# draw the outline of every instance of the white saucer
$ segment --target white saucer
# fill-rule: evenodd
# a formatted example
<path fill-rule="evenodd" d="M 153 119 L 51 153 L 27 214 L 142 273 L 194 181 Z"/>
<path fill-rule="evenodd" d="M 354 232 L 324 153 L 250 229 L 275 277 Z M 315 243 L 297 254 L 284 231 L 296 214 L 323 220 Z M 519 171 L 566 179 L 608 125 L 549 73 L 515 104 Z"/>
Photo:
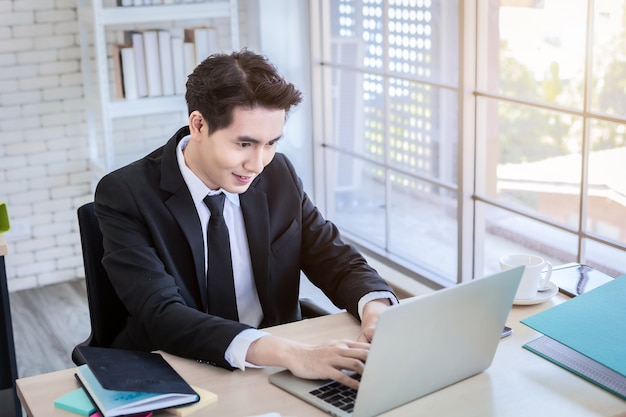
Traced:
<path fill-rule="evenodd" d="M 535 297 L 528 299 L 515 299 L 512 304 L 519 305 L 531 305 L 538 304 L 544 302 L 548 300 L 558 293 L 559 288 L 555 283 L 549 282 L 547 286 L 548 288 L 542 291 L 538 291 Z"/>

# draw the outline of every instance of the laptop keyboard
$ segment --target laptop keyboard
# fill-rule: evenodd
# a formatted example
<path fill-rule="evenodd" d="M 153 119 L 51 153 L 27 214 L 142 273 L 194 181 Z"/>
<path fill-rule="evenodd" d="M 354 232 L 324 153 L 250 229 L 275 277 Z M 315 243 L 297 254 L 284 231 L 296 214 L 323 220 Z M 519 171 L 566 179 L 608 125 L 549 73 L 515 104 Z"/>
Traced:
<path fill-rule="evenodd" d="M 316 397 L 320 398 L 328 403 L 345 411 L 351 413 L 354 408 L 357 391 L 342 384 L 335 381 L 330 382 L 309 392 Z M 360 381 L 360 375 L 356 374 L 352 377 Z"/>

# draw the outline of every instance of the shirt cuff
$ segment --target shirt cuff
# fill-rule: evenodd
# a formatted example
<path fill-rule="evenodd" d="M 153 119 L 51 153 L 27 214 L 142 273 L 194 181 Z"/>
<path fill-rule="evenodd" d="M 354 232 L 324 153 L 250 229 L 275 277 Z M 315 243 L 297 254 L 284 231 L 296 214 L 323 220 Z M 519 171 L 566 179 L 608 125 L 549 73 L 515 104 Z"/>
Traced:
<path fill-rule="evenodd" d="M 255 368 L 262 368 L 262 366 L 258 366 L 250 363 L 245 360 L 249 348 L 252 343 L 262 337 L 270 335 L 269 333 L 257 330 L 258 329 L 246 329 L 240 333 L 232 340 L 225 353 L 225 360 L 233 367 L 244 371 L 246 367 Z"/>
<path fill-rule="evenodd" d="M 369 302 L 374 300 L 381 299 L 388 299 L 392 305 L 398 304 L 398 300 L 393 293 L 386 291 L 375 291 L 364 295 L 358 302 L 358 313 L 360 318 L 362 319 L 364 306 Z"/>

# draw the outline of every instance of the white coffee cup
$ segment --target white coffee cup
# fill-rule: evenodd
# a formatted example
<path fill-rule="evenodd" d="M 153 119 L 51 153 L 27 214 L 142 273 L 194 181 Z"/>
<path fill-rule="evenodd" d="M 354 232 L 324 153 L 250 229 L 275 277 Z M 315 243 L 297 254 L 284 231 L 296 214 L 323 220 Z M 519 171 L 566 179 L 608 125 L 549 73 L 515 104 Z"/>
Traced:
<path fill-rule="evenodd" d="M 531 299 L 535 297 L 538 291 L 546 289 L 551 277 L 552 267 L 551 263 L 536 255 L 524 254 L 513 254 L 511 255 L 506 255 L 500 258 L 500 266 L 503 271 L 519 266 L 525 266 L 522 278 L 514 299 Z"/>

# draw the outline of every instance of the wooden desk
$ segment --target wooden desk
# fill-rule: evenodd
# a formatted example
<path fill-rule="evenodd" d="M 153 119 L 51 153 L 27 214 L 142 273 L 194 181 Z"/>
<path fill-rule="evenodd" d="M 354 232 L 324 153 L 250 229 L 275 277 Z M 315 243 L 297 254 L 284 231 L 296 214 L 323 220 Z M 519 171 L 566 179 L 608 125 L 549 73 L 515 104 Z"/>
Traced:
<path fill-rule="evenodd" d="M 626 402 L 522 348 L 523 344 L 540 335 L 518 321 L 523 318 L 563 301 L 564 297 L 559 295 L 545 303 L 533 306 L 514 306 L 507 323 L 514 331 L 513 335 L 501 340 L 494 362 L 485 372 L 384 414 L 391 417 L 420 415 L 477 417 L 496 416 L 626 416 Z M 328 415 L 271 385 L 267 380 L 268 374 L 278 369 L 272 368 L 230 372 L 166 354 L 168 360 L 190 383 L 217 393 L 220 399 L 197 414 L 198 416 L 242 417 L 277 411 L 283 416 L 315 417 Z M 67 412 L 54 409 L 52 400 L 78 386 L 73 376 L 74 369 L 56 372 L 17 380 L 18 395 L 30 417 L 68 417 Z M 358 335 L 358 323 L 346 313 L 341 313 L 270 328 L 272 334 L 312 343 L 339 337 L 354 338 Z M 381 387 L 383 396 L 385 387 Z"/>

